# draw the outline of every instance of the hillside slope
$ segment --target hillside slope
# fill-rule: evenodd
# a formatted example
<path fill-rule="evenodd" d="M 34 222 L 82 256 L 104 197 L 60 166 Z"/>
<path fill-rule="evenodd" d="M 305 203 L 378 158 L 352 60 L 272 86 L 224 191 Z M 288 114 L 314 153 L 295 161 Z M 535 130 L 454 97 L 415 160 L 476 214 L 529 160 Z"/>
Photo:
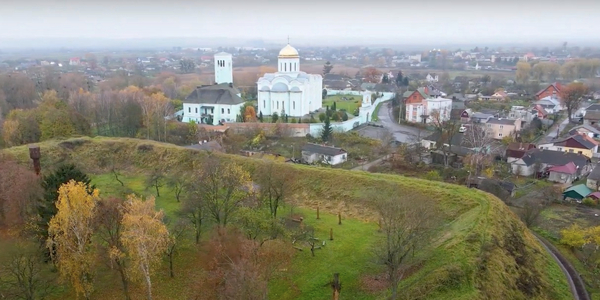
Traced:
<path fill-rule="evenodd" d="M 366 221 L 375 219 L 369 208 L 378 204 L 366 199 L 367 192 L 399 187 L 409 193 L 420 193 L 436 200 L 448 220 L 446 229 L 431 247 L 433 254 L 422 266 L 409 277 L 402 281 L 400 289 L 406 299 L 571 299 L 565 279 L 559 268 L 518 219 L 500 200 L 490 194 L 460 186 L 399 176 L 367 173 L 289 164 L 277 164 L 278 169 L 300 173 L 300 183 L 306 186 L 301 202 L 305 208 L 315 208 L 320 201 L 322 210 L 336 213 L 340 209 L 345 216 Z M 106 138 L 79 138 L 62 141 L 50 141 L 40 144 L 42 155 L 42 169 L 46 170 L 61 162 L 73 162 L 92 174 L 105 173 L 113 165 L 130 172 L 144 172 L 159 164 L 173 171 L 200 165 L 208 154 L 172 145 L 143 140 Z M 212 154 L 232 160 L 242 165 L 252 173 L 263 160 L 220 154 Z M 26 145 L 2 150 L 25 164 L 30 164 Z M 375 300 L 381 294 L 372 296 Z"/>

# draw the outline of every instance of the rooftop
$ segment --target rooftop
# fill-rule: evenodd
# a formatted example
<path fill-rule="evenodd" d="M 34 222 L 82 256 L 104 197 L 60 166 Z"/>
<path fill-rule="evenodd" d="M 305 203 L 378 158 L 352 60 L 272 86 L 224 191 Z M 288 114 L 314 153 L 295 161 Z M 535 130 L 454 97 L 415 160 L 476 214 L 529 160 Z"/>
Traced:
<path fill-rule="evenodd" d="M 515 125 L 515 124 L 517 120 L 500 118 L 491 118 L 485 123 L 491 124 L 510 125 Z"/>
<path fill-rule="evenodd" d="M 242 98 L 238 96 L 239 90 L 230 84 L 224 83 L 222 84 L 199 86 L 189 95 L 186 98 L 183 102 L 186 103 L 212 104 L 233 105 L 240 104 L 244 102 Z"/>
<path fill-rule="evenodd" d="M 308 143 L 309 144 L 305 144 L 302 148 L 302 151 L 321 154 L 325 155 L 334 156 L 347 153 L 344 149 L 335 147 L 333 146 L 322 145 L 318 144 Z"/>

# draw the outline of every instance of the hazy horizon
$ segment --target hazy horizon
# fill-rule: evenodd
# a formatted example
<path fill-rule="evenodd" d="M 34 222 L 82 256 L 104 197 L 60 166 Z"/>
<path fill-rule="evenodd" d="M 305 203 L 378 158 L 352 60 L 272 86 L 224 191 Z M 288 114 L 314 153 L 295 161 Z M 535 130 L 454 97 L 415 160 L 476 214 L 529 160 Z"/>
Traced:
<path fill-rule="evenodd" d="M 309 46 L 322 45 L 474 45 L 510 43 L 516 45 L 542 44 L 543 46 L 558 45 L 566 41 L 570 43 L 600 44 L 600 40 L 591 21 L 600 9 L 600 2 L 570 1 L 565 5 L 555 1 L 509 1 L 489 3 L 482 1 L 434 1 L 405 3 L 379 0 L 368 2 L 344 1 L 321 1 L 309 0 L 300 2 L 280 1 L 271 3 L 265 0 L 243 2 L 227 0 L 209 3 L 192 2 L 184 0 L 138 2 L 127 0 L 88 1 L 84 3 L 72 0 L 44 1 L 10 1 L 3 4 L 3 15 L 0 19 L 0 28 L 10 29 L 0 31 L 0 49 L 20 47 L 97 47 L 103 45 L 133 45 L 137 42 L 158 46 L 202 46 L 203 40 L 217 43 L 220 38 L 226 46 L 234 42 L 241 46 L 248 41 L 261 40 L 268 44 L 286 44 L 288 35 L 292 44 Z M 161 45 L 161 39 L 165 43 L 180 41 L 183 45 Z"/>

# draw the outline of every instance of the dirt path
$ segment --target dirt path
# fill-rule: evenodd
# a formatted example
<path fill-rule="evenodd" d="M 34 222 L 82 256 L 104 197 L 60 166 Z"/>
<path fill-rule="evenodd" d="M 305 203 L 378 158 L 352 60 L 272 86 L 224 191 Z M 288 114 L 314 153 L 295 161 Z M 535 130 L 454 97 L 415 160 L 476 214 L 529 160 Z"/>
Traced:
<path fill-rule="evenodd" d="M 567 278 L 568 283 L 575 300 L 589 300 L 591 299 L 588 294 L 582 279 L 571 264 L 567 261 L 553 245 L 542 237 L 531 231 L 539 242 L 558 264 L 561 269 Z"/>

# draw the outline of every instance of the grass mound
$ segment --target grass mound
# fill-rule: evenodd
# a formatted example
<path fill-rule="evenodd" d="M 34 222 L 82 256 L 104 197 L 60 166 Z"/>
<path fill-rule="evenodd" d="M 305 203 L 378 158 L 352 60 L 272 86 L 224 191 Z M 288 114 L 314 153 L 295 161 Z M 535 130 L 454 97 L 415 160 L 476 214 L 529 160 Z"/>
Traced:
<path fill-rule="evenodd" d="M 436 200 L 446 221 L 444 229 L 428 251 L 432 253 L 409 273 L 400 284 L 400 299 L 571 299 L 565 278 L 556 264 L 510 210 L 498 199 L 490 194 L 460 186 L 393 175 L 367 173 L 280 163 L 279 167 L 298 173 L 299 183 L 305 186 L 306 197 L 301 197 L 299 211 L 307 215 L 313 214 L 316 207 L 320 205 L 322 220 L 306 217 L 308 225 L 315 227 L 317 234 L 324 238 L 328 237 L 330 227 L 334 228 L 335 240 L 318 252 L 315 259 L 305 252 L 299 252 L 295 258 L 289 274 L 270 283 L 270 294 L 276 299 L 330 299 L 330 290 L 325 286 L 333 272 L 340 272 L 343 280 L 342 297 L 356 299 L 383 299 L 388 291 L 364 288 L 365 275 L 372 275 L 370 280 L 379 272 L 372 262 L 371 248 L 377 236 L 376 217 L 370 208 L 377 204 L 366 198 L 370 191 L 379 191 L 398 187 L 407 193 L 419 193 Z M 44 142 L 40 144 L 42 155 L 42 170 L 49 170 L 59 162 L 74 162 L 92 175 L 102 194 L 115 194 L 127 189 L 143 193 L 143 181 L 147 172 L 159 165 L 173 171 L 196 163 L 200 165 L 208 154 L 172 145 L 143 140 L 96 137 Z M 253 173 L 263 160 L 222 154 L 212 154 L 237 162 Z M 25 164 L 30 164 L 27 145 L 3 150 Z M 166 193 L 156 204 L 172 215 L 178 208 L 178 204 Z M 127 175 L 124 181 L 128 187 L 120 187 L 108 171 L 116 166 Z M 334 219 L 340 210 L 345 218 L 344 225 L 338 226 Z"/>

